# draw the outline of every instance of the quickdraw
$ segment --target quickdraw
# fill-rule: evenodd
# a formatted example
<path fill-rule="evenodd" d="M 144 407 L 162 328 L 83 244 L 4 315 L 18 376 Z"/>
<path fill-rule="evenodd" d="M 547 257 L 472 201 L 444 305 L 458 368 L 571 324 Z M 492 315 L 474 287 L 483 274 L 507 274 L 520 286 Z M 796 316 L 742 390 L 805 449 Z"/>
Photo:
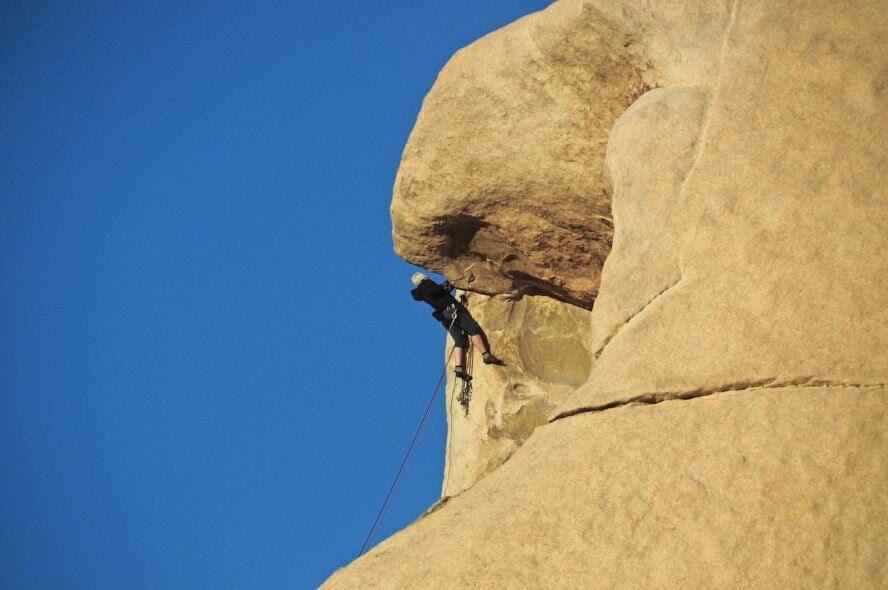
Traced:
<path fill-rule="evenodd" d="M 464 410 L 464 416 L 468 417 L 470 401 L 472 394 L 472 383 L 471 379 L 472 373 L 473 357 L 474 347 L 470 338 L 468 349 L 466 353 L 465 369 L 468 379 L 463 380 L 460 392 L 457 398 Z"/>
<path fill-rule="evenodd" d="M 464 416 L 468 418 L 469 409 L 472 393 L 472 373 L 474 346 L 471 337 L 468 340 L 468 348 L 465 354 L 465 365 L 464 369 L 468 379 L 463 380 L 460 392 L 457 398 L 464 410 Z M 468 305 L 468 297 L 466 292 L 463 292 L 460 298 L 462 305 Z M 456 317 L 456 304 L 452 304 L 454 317 L 454 321 Z"/>

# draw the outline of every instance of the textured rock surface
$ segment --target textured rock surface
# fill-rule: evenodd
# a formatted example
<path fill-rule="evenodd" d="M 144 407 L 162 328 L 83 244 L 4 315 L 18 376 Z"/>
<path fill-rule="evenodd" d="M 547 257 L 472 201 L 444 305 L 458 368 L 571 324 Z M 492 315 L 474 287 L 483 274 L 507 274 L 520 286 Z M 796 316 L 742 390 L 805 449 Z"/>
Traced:
<path fill-rule="evenodd" d="M 880 1 L 771 3 L 764 0 L 662 1 L 563 0 L 457 53 L 426 100 L 402 160 L 392 207 L 396 249 L 408 260 L 454 277 L 473 272 L 481 291 L 512 294 L 514 301 L 481 298 L 473 308 L 509 368 L 479 367 L 471 414 L 452 414 L 444 496 L 460 493 L 329 580 L 329 588 L 372 587 L 839 587 L 888 587 L 888 391 L 888 51 L 888 12 Z"/>
<path fill-rule="evenodd" d="M 888 18 L 875 4 L 808 3 L 806 10 L 778 8 L 766 3 L 739 2 L 725 35 L 719 74 L 712 87 L 658 89 L 645 95 L 621 117 L 610 136 L 606 166 L 613 186 L 616 231 L 613 254 L 607 260 L 594 318 L 596 365 L 590 380 L 559 412 L 599 406 L 640 395 L 666 397 L 691 390 L 766 382 L 884 383 L 888 370 L 888 249 L 888 170 L 885 147 L 888 143 L 888 99 L 884 92 L 888 53 L 871 51 L 888 30 Z"/>
<path fill-rule="evenodd" d="M 601 171 L 609 130 L 618 116 L 647 88 L 641 61 L 622 47 L 632 37 L 590 6 L 575 2 L 556 4 L 543 14 L 530 15 L 458 52 L 444 68 L 425 102 L 405 149 L 395 185 L 392 212 L 394 244 L 399 256 L 452 278 L 476 274 L 480 279 L 474 286 L 489 293 L 535 288 L 590 308 L 598 290 L 600 268 L 610 248 L 613 228 Z"/>
<path fill-rule="evenodd" d="M 545 297 L 525 297 L 517 302 L 471 294 L 469 304 L 474 316 L 484 328 L 495 347 L 494 352 L 509 362 L 507 367 L 486 367 L 476 353 L 474 367 L 473 392 L 467 415 L 457 400 L 459 383 L 449 381 L 447 401 L 448 439 L 442 497 L 453 496 L 474 485 L 478 480 L 498 467 L 529 437 L 537 426 L 547 423 L 549 414 L 572 394 L 588 377 L 592 362 L 591 350 L 587 348 L 591 335 L 588 311 Z"/>
<path fill-rule="evenodd" d="M 888 583 L 886 467 L 888 463 L 888 415 L 884 389 L 830 388 L 788 388 L 717 394 L 688 401 L 669 401 L 649 406 L 631 406 L 573 416 L 540 428 L 500 469 L 331 577 L 325 588 L 515 588 L 884 588 Z"/>

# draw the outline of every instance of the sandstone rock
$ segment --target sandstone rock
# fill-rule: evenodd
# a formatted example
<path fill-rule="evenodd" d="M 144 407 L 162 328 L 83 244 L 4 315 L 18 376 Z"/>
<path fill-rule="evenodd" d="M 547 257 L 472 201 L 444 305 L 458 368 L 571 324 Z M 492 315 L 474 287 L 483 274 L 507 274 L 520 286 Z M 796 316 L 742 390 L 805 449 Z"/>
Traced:
<path fill-rule="evenodd" d="M 706 2 L 561 0 L 456 54 L 426 100 L 404 154 L 391 206 L 396 250 L 409 261 L 455 277 L 475 273 L 481 292 L 512 294 L 513 301 L 480 298 L 473 310 L 510 366 L 501 370 L 479 366 L 470 418 L 452 413 L 444 496 L 459 494 L 331 578 L 328 587 L 534 588 L 545 587 L 888 587 L 888 446 L 885 433 L 888 423 L 888 141 L 888 12 L 877 0 L 780 4 L 757 0 Z"/>
<path fill-rule="evenodd" d="M 497 355 L 506 360 L 507 366 L 485 366 L 479 355 L 475 355 L 472 399 L 467 414 L 457 400 L 460 380 L 449 380 L 447 400 L 448 437 L 442 497 L 457 495 L 500 466 L 532 433 L 536 427 L 547 423 L 549 414 L 587 380 L 592 361 L 591 351 L 587 347 L 591 334 L 587 311 L 546 297 L 526 297 L 516 301 L 509 301 L 470 294 L 469 305 L 473 315 L 484 328 Z M 448 341 L 447 350 L 453 345 Z"/>
<path fill-rule="evenodd" d="M 625 112 L 611 134 L 607 161 L 613 183 L 616 229 L 614 252 L 605 265 L 600 299 L 594 313 L 597 362 L 591 378 L 558 412 L 599 406 L 640 395 L 665 397 L 699 389 L 765 382 L 884 383 L 888 370 L 888 225 L 888 170 L 885 147 L 888 143 L 888 99 L 883 90 L 888 53 L 871 51 L 888 32 L 888 19 L 876 4 L 856 3 L 848 6 L 815 2 L 783 9 L 766 3 L 740 2 L 724 41 L 718 78 L 713 87 L 670 88 L 651 92 Z"/>
<path fill-rule="evenodd" d="M 783 388 L 716 394 L 692 400 L 628 406 L 566 418 L 539 429 L 500 469 L 329 578 L 325 589 L 408 588 L 536 589 L 541 588 L 884 588 L 888 583 L 886 467 L 888 463 L 888 410 L 885 388 Z"/>
<path fill-rule="evenodd" d="M 677 244 L 688 229 L 686 219 L 692 206 L 682 202 L 680 195 L 684 180 L 694 164 L 706 108 L 710 100 L 710 91 L 704 86 L 652 90 L 636 101 L 618 121 L 611 132 L 604 172 L 613 198 L 613 214 L 617 230 L 613 248 L 603 270 L 608 279 L 616 288 L 602 290 L 595 307 L 593 351 L 596 358 L 625 325 L 649 304 L 677 283 L 682 275 Z"/>
<path fill-rule="evenodd" d="M 395 184 L 392 211 L 395 251 L 406 260 L 453 278 L 475 274 L 479 280 L 474 286 L 490 294 L 532 288 L 590 308 L 598 291 L 599 271 L 610 247 L 613 228 L 601 170 L 608 132 L 614 121 L 647 87 L 642 63 L 622 46 L 630 42 L 629 33 L 602 17 L 589 3 L 565 2 L 520 20 L 458 52 L 444 68 L 425 101 L 403 155 Z"/>

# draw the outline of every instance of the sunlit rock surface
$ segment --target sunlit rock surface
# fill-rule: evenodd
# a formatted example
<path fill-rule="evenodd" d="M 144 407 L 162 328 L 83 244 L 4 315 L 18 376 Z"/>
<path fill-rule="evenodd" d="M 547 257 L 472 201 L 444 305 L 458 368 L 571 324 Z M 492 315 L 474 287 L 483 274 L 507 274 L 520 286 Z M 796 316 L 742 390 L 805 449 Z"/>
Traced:
<path fill-rule="evenodd" d="M 874 388 L 787 388 L 751 390 L 580 414 L 539 428 L 508 462 L 461 495 L 449 501 L 330 578 L 326 588 L 475 588 L 479 589 L 600 588 L 883 588 L 888 580 L 885 472 L 888 456 L 885 390 Z"/>
<path fill-rule="evenodd" d="M 409 261 L 449 276 L 476 290 L 469 304 L 508 367 L 476 366 L 475 392 L 467 417 L 448 391 L 449 440 L 442 502 L 420 519 L 329 579 L 329 588 L 888 587 L 888 293 L 888 50 L 888 12 L 879 0 L 834 2 L 562 0 L 462 49 L 446 67 L 423 105 L 398 173 L 392 207 L 395 249 Z"/>
<path fill-rule="evenodd" d="M 609 129 L 628 105 L 647 89 L 642 61 L 623 46 L 632 43 L 632 32 L 588 7 L 575 3 L 554 4 L 544 15 L 531 15 L 459 51 L 444 68 L 425 100 L 402 157 L 391 206 L 395 249 L 405 259 L 453 278 L 475 274 L 479 279 L 473 287 L 490 293 L 535 289 L 590 308 L 598 291 L 600 270 L 612 243 L 613 226 L 601 171 Z"/>
<path fill-rule="evenodd" d="M 549 415 L 587 380 L 593 360 L 589 346 L 590 336 L 589 311 L 546 297 L 525 297 L 518 301 L 508 301 L 471 294 L 468 302 L 474 316 L 485 329 L 494 347 L 494 352 L 507 360 L 509 366 L 484 366 L 479 355 L 475 356 L 472 394 L 467 413 L 458 401 L 460 381 L 453 378 L 448 384 L 447 408 L 448 430 L 445 473 L 441 496 L 448 497 L 458 494 L 501 465 L 532 433 L 537 426 L 547 423 Z M 448 352 L 453 343 L 448 341 Z"/>

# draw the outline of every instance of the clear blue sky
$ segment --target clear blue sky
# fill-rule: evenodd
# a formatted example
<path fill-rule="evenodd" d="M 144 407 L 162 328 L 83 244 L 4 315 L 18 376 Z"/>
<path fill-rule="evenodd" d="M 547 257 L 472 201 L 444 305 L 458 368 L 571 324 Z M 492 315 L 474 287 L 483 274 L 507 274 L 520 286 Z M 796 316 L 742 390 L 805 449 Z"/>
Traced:
<path fill-rule="evenodd" d="M 427 404 L 443 364 L 444 332 L 409 295 L 411 267 L 393 255 L 388 208 L 399 157 L 426 92 L 450 54 L 479 37 L 550 3 L 546 0 L 172 2 L 163 0 L 120 2 L 0 1 L 0 474 L 0 587 L 9 589 L 312 588 L 355 557 L 377 514 Z M 404 527 L 439 498 L 446 426 L 441 397 L 379 540 Z"/>

